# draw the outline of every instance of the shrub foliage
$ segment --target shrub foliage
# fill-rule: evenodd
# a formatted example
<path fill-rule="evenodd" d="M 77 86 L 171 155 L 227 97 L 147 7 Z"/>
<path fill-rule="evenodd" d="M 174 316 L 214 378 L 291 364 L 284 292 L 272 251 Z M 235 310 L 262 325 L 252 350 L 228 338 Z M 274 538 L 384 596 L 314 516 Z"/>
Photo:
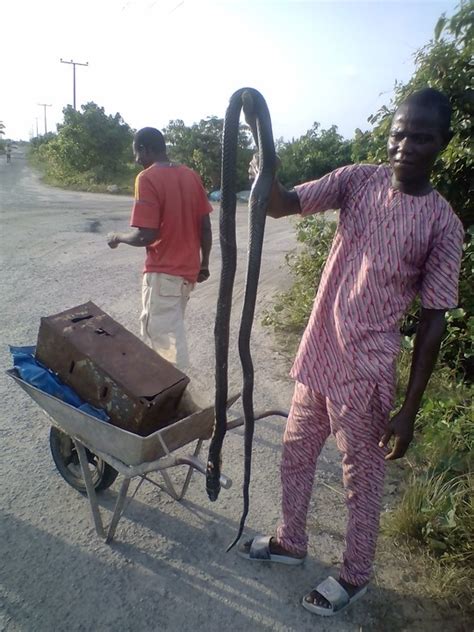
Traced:
<path fill-rule="evenodd" d="M 221 167 L 221 149 L 223 126 L 223 119 L 215 116 L 211 116 L 187 127 L 182 120 L 176 120 L 170 121 L 167 127 L 163 130 L 171 158 L 192 168 L 199 173 L 205 187 L 209 192 L 220 189 Z M 237 190 L 249 189 L 248 174 L 248 167 L 252 154 L 252 138 L 247 127 L 241 124 L 239 130 L 237 146 Z"/>
<path fill-rule="evenodd" d="M 132 153 L 132 130 L 123 120 L 120 114 L 107 115 L 102 107 L 92 102 L 81 106 L 81 111 L 76 111 L 70 105 L 63 109 L 64 121 L 58 127 L 57 134 L 48 134 L 32 141 L 33 156 L 36 163 L 43 168 L 47 177 L 54 182 L 72 186 L 106 184 L 120 180 L 129 173 L 133 158 Z"/>

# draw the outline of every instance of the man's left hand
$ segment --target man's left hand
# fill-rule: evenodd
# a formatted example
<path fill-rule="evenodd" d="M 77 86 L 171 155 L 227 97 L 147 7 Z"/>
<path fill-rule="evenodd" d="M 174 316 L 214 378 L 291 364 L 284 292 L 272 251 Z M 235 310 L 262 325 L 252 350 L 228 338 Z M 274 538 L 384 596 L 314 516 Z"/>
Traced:
<path fill-rule="evenodd" d="M 106 238 L 108 246 L 112 249 L 116 249 L 120 242 L 118 235 L 117 234 L 117 233 L 109 233 Z"/>
<path fill-rule="evenodd" d="M 379 445 L 380 448 L 386 447 L 393 436 L 394 442 L 391 451 L 385 456 L 385 460 L 395 460 L 404 456 L 413 438 L 414 432 L 414 425 L 416 414 L 405 412 L 402 408 L 398 413 L 391 418 L 386 431 L 381 438 Z"/>
<path fill-rule="evenodd" d="M 210 274 L 209 269 L 205 267 L 202 267 L 199 272 L 197 279 L 197 282 L 200 283 L 207 280 L 209 278 Z"/>

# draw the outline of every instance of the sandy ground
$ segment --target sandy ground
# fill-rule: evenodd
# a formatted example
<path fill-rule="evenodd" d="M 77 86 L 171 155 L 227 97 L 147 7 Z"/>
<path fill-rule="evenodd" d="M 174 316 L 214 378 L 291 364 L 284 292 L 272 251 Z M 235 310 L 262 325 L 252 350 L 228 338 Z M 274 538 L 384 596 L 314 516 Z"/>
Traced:
<path fill-rule="evenodd" d="M 86 499 L 66 484 L 55 470 L 48 447 L 48 421 L 40 410 L 3 372 L 0 376 L 1 415 L 0 498 L 0 630 L 41 632 L 78 631 L 168 631 L 327 630 L 343 632 L 465 629 L 452 618 L 449 625 L 442 620 L 442 610 L 421 595 L 420 585 L 423 580 L 389 543 L 382 539 L 374 579 L 367 597 L 334 620 L 322 620 L 300 608 L 301 597 L 329 571 L 336 572 L 342 549 L 345 517 L 338 455 L 331 442 L 321 457 L 308 527 L 311 535 L 310 556 L 303 568 L 294 569 L 251 564 L 224 549 L 234 536 L 240 515 L 243 443 L 241 430 L 230 433 L 225 443 L 224 470 L 235 482 L 231 490 L 223 490 L 217 504 L 208 502 L 202 476 L 195 476 L 186 499 L 179 504 L 150 484 L 143 485 L 121 519 L 113 545 L 105 545 L 95 536 Z M 0 163 L 0 191 L 2 272 L 0 282 L 2 300 L 0 361 L 3 368 L 11 366 L 7 344 L 35 344 L 40 318 L 91 300 L 137 334 L 143 251 L 123 246 L 111 252 L 104 241 L 106 232 L 127 226 L 131 200 L 127 198 L 64 191 L 43 186 L 18 153 L 10 164 Z M 279 464 L 283 419 L 271 418 L 259 423 L 255 439 L 251 505 L 247 533 L 271 532 L 279 516 Z M 216 213 L 213 218 L 216 244 L 211 259 L 211 279 L 197 288 L 190 302 L 187 321 L 193 366 L 192 379 L 213 400 L 213 325 L 219 268 Z M 256 407 L 288 407 L 292 390 L 287 361 L 276 349 L 271 333 L 263 328 L 257 315 L 252 343 L 256 370 Z M 274 292 L 290 284 L 283 257 L 295 244 L 294 229 L 288 220 L 268 221 L 258 312 L 271 303 Z M 246 209 L 238 210 L 240 262 L 245 260 Z M 100 497 L 103 513 L 108 519 L 118 488 L 118 481 Z M 231 384 L 240 387 L 239 365 L 234 338 Z M 236 284 L 234 315 L 238 319 L 242 294 L 242 272 Z M 395 484 L 387 483 L 387 504 L 393 497 Z"/>

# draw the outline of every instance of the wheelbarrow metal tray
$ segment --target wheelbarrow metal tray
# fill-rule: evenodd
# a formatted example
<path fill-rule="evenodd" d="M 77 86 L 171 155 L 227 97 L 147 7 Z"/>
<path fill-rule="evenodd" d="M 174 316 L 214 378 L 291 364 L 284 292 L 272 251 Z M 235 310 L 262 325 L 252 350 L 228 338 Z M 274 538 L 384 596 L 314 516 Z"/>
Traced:
<path fill-rule="evenodd" d="M 6 371 L 19 385 L 44 411 L 51 419 L 52 423 L 72 437 L 80 440 L 90 448 L 112 456 L 127 465 L 132 466 L 154 461 L 166 455 L 165 447 L 171 452 L 197 439 L 207 439 L 211 437 L 214 421 L 214 406 L 196 410 L 182 419 L 145 437 L 140 436 L 98 419 L 27 383 L 19 377 L 13 368 Z"/>

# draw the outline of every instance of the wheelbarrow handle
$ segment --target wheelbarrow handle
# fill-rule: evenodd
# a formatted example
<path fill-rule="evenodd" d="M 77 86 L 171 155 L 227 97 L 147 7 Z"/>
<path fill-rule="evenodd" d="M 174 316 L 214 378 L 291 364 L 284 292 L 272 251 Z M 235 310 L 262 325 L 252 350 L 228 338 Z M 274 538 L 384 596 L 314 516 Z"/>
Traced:
<path fill-rule="evenodd" d="M 273 416 L 280 416 L 286 418 L 288 417 L 288 411 L 276 410 L 265 410 L 263 411 L 256 411 L 254 417 L 255 421 L 268 417 Z M 241 426 L 244 425 L 245 421 L 244 415 L 237 418 L 227 422 L 227 430 L 232 430 Z"/>
<path fill-rule="evenodd" d="M 205 476 L 207 470 L 206 466 L 197 456 L 189 455 L 188 456 L 178 457 L 176 459 L 176 465 L 187 465 L 192 467 Z M 229 489 L 232 485 L 232 480 L 221 473 L 220 480 L 220 485 L 225 489 Z"/>

